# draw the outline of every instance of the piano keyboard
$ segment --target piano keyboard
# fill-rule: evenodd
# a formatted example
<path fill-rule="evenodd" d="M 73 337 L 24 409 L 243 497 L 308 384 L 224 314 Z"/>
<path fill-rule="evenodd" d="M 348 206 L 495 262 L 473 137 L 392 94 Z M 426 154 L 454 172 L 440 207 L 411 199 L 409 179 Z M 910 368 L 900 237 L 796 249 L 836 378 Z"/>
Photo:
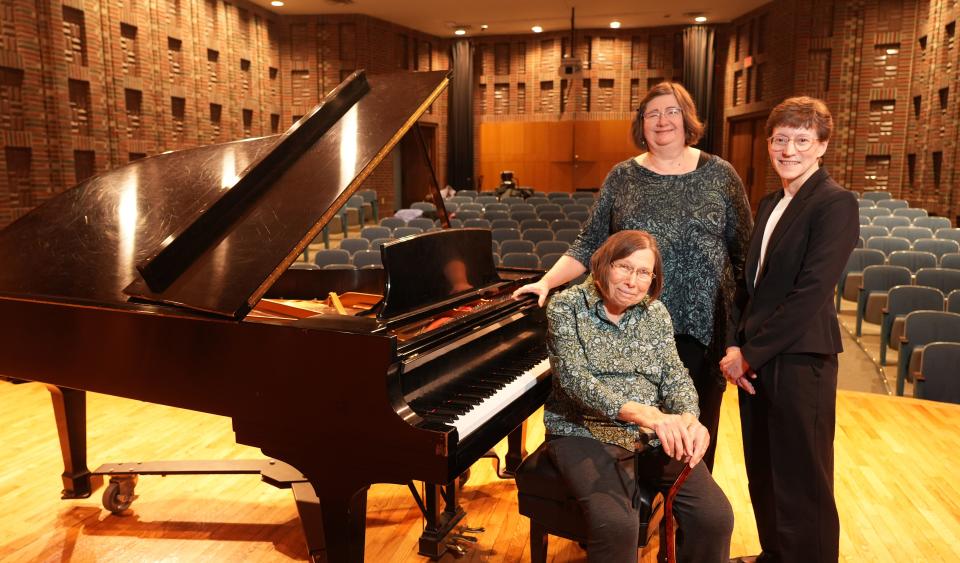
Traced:
<path fill-rule="evenodd" d="M 539 379 L 551 369 L 545 347 L 540 346 L 520 354 L 513 354 L 498 367 L 491 370 L 461 378 L 411 402 L 412 409 L 425 420 L 441 423 L 456 427 L 461 441 L 526 392 L 534 387 Z"/>

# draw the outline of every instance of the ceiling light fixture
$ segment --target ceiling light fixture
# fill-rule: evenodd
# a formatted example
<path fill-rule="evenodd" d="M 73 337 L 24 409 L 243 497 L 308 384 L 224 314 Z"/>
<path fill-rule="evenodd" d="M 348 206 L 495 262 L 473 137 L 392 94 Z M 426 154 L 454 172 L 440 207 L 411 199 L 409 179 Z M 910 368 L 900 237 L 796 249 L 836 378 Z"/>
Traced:
<path fill-rule="evenodd" d="M 463 28 L 456 28 L 454 32 L 454 34 L 458 36 L 462 36 L 466 34 L 466 30 Z"/>
<path fill-rule="evenodd" d="M 534 33 L 541 33 L 543 30 L 542 26 L 536 25 L 531 28 Z"/>
<path fill-rule="evenodd" d="M 611 29 L 619 29 L 621 26 L 621 22 L 617 21 L 611 21 L 609 25 Z"/>
<path fill-rule="evenodd" d="M 486 24 L 482 24 L 480 27 L 481 30 L 485 30 L 488 29 L 489 26 Z"/>
<path fill-rule="evenodd" d="M 694 18 L 694 21 L 698 23 L 703 23 L 707 21 L 707 18 L 704 16 L 698 16 Z"/>
<path fill-rule="evenodd" d="M 281 7 L 285 5 L 285 3 L 281 0 L 271 0 L 271 5 L 275 7 Z"/>

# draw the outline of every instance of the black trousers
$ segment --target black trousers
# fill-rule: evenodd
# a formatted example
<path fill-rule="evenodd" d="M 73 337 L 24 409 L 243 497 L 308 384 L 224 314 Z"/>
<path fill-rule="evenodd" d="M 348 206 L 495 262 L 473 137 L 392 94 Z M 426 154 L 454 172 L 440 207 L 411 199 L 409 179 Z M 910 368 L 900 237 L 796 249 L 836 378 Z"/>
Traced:
<path fill-rule="evenodd" d="M 633 452 L 587 437 L 559 437 L 548 441 L 546 452 L 562 476 L 565 483 L 582 508 L 590 527 L 587 546 L 588 560 L 592 563 L 635 563 L 637 559 L 637 541 L 639 533 L 639 512 L 631 505 L 635 484 Z M 690 474 L 674 500 L 674 512 L 678 525 L 677 554 L 679 563 L 727 563 L 729 556 L 729 547 L 733 526 L 733 512 L 725 495 L 701 462 Z M 657 481 L 663 489 L 669 488 L 683 468 L 683 463 L 668 459 L 660 450 L 645 457 L 641 469 L 646 478 Z"/>
<path fill-rule="evenodd" d="M 838 560 L 840 527 L 833 490 L 837 367 L 837 355 L 783 354 L 770 361 L 752 382 L 758 394 L 751 396 L 740 390 L 739 395 L 745 459 L 750 494 L 756 518 L 764 563 L 833 563 Z"/>
<path fill-rule="evenodd" d="M 708 349 L 692 336 L 677 334 L 675 340 L 679 356 L 693 380 L 698 396 L 698 403 L 700 411 L 699 421 L 708 429 L 710 436 L 710 443 L 708 449 L 703 458 L 708 470 L 712 472 L 715 456 L 722 399 L 726 384 L 715 375 L 715 367 L 708 356 Z"/>

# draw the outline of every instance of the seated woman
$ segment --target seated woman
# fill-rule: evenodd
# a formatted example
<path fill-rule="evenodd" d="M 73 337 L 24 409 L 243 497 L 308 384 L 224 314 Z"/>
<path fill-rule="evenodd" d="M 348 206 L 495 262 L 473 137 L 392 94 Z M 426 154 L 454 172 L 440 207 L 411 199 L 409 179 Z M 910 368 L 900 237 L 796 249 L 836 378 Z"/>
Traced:
<path fill-rule="evenodd" d="M 728 562 L 733 520 L 730 504 L 701 461 L 711 438 L 698 419 L 698 400 L 695 387 L 677 353 L 672 324 L 666 308 L 657 299 L 663 288 L 662 261 L 654 238 L 646 232 L 625 230 L 610 236 L 591 258 L 591 275 L 585 281 L 554 296 L 548 306 L 549 335 L 548 342 L 554 385 L 544 411 L 548 454 L 579 503 L 589 523 L 588 561 L 606 563 L 636 561 L 639 515 L 633 504 L 634 476 L 633 449 L 639 426 L 654 430 L 657 436 L 650 447 L 661 445 L 646 477 L 668 487 L 687 463 L 694 468 L 673 503 L 678 526 L 677 554 L 679 562 Z"/>

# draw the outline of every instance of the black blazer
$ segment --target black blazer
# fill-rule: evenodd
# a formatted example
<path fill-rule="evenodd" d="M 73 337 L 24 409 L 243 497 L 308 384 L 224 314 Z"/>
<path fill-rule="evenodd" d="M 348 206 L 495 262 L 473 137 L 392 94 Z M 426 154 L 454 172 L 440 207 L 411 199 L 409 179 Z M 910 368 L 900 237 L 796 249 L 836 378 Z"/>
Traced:
<path fill-rule="evenodd" d="M 833 302 L 834 289 L 859 236 L 859 211 L 856 196 L 834 182 L 825 169 L 820 167 L 801 187 L 771 234 L 762 271 L 754 284 L 765 226 L 773 209 L 784 194 L 782 189 L 761 199 L 743 274 L 739 280 L 732 315 L 729 345 L 740 345 L 743 356 L 756 372 L 777 355 L 785 353 L 835 354 L 843 351 L 837 317 Z"/>

